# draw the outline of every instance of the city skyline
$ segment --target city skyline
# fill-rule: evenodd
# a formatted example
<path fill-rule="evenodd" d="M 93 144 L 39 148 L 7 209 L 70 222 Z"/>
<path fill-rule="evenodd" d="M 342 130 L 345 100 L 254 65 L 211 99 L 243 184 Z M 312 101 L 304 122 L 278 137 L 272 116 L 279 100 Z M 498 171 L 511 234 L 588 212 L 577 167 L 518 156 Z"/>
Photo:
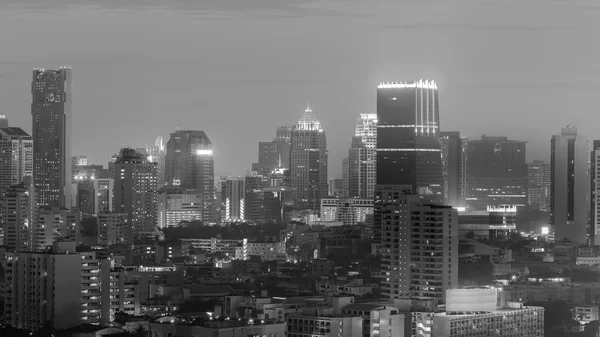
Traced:
<path fill-rule="evenodd" d="M 76 70 L 73 92 L 73 153 L 86 153 L 92 163 L 104 164 L 109 156 L 124 145 L 140 146 L 159 136 L 164 138 L 179 124 L 206 131 L 215 145 L 216 171 L 243 174 L 254 159 L 255 145 L 277 125 L 292 124 L 307 100 L 311 102 L 325 129 L 329 130 L 331 176 L 340 175 L 341 162 L 349 145 L 356 114 L 375 113 L 375 87 L 380 81 L 420 78 L 436 80 L 440 88 L 443 131 L 458 130 L 471 140 L 484 134 L 528 141 L 529 161 L 536 159 L 549 160 L 548 138 L 559 128 L 569 124 L 579 126 L 580 132 L 592 140 L 594 123 L 584 124 L 593 105 L 588 91 L 595 89 L 599 73 L 581 66 L 598 55 L 591 46 L 570 38 L 573 33 L 582 36 L 594 31 L 590 18 L 580 7 L 549 4 L 479 3 L 467 8 L 460 4 L 455 16 L 439 17 L 451 5 L 436 1 L 402 5 L 380 0 L 380 6 L 352 3 L 337 7 L 317 2 L 312 8 L 261 1 L 254 10 L 241 5 L 185 5 L 175 0 L 170 8 L 141 7 L 134 16 L 128 10 L 138 2 L 102 5 L 92 11 L 86 6 L 63 7 L 72 0 L 62 0 L 50 7 L 15 7 L 12 1 L 3 2 L 0 29 L 20 31 L 20 36 L 3 36 L 0 41 L 6 48 L 0 64 L 0 86 L 7 116 L 12 123 L 30 133 L 27 111 L 27 73 L 34 67 L 53 67 L 68 64 Z M 52 41 L 37 33 L 48 19 L 63 36 L 75 23 L 84 37 Z M 234 115 L 241 126 L 260 120 L 251 130 L 238 129 L 242 138 L 253 140 L 240 144 L 226 135 Z M 246 13 L 253 27 L 237 38 L 233 32 L 241 31 L 229 18 Z M 257 47 L 248 56 L 234 55 L 232 48 L 240 43 L 240 38 Z M 556 67 L 571 49 L 579 50 L 573 67 Z M 176 31 L 183 39 L 195 36 L 206 46 L 199 50 L 173 37 Z M 433 12 L 429 22 L 417 23 L 409 16 L 419 12 Z M 551 13 L 570 16 L 577 24 L 556 23 Z M 330 45 L 330 56 L 312 56 L 315 47 Z M 94 140 L 103 137 L 107 130 L 123 136 L 108 138 L 103 146 Z M 486 60 L 497 53 L 504 60 L 492 68 Z M 170 84 L 169 90 L 149 85 L 159 78 Z M 514 20 L 506 23 L 496 21 L 497 10 Z M 154 15 L 174 25 L 168 29 L 156 23 Z M 548 114 L 557 116 L 551 123 L 536 123 Z M 249 63 L 257 64 L 246 74 L 237 70 Z M 108 13 L 113 25 L 97 27 L 105 17 Z M 399 8 L 404 9 L 400 18 L 385 14 Z M 301 37 L 315 34 L 324 31 L 316 42 Z M 144 28 L 133 30 L 122 28 L 133 22 Z M 42 59 L 33 46 L 48 51 Z M 466 57 L 454 50 L 474 50 Z M 394 46 L 387 42 L 397 38 L 404 42 Z M 213 39 L 213 31 L 219 31 L 223 39 Z M 526 132 L 518 125 L 536 125 Z M 333 98 L 343 93 L 348 98 L 342 101 Z M 278 33 L 267 38 L 263 36 L 266 31 Z M 350 39 L 363 46 L 357 51 Z M 538 15 L 542 6 L 550 14 Z M 119 123 L 110 123 L 111 118 L 119 116 Z M 419 50 L 413 55 L 399 50 Z M 341 13 L 349 13 L 353 25 Z M 432 34 L 436 28 L 442 28 L 439 35 Z M 470 13 L 468 17 L 459 16 L 459 12 Z M 143 128 L 144 133 L 128 131 Z M 19 43 L 28 40 L 28 47 Z M 169 50 L 168 55 L 157 48 Z M 265 17 L 280 20 L 260 20 Z"/>

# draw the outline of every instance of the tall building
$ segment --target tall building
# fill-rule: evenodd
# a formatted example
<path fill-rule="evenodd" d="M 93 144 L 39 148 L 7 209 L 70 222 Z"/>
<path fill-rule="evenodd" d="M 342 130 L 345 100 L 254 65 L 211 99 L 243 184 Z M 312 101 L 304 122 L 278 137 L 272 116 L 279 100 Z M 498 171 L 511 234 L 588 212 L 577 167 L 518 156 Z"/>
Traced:
<path fill-rule="evenodd" d="M 244 199 L 244 219 L 251 221 L 260 222 L 264 220 L 263 212 L 263 189 L 265 186 L 263 176 L 255 174 L 257 172 L 251 172 L 253 173 L 244 177 L 244 186 L 245 190 Z"/>
<path fill-rule="evenodd" d="M 269 142 L 259 142 L 258 161 L 252 165 L 252 170 L 257 172 L 262 175 L 266 175 L 275 169 L 280 168 L 289 168 L 290 160 L 290 148 L 291 126 L 281 126 L 277 128 L 276 134 L 276 138 Z"/>
<path fill-rule="evenodd" d="M 467 138 L 460 136 L 460 132 L 441 132 L 440 135 L 442 158 L 442 168 L 444 189 L 444 197 L 451 206 L 458 207 L 465 207 L 467 192 L 467 174 L 468 142 Z"/>
<path fill-rule="evenodd" d="M 377 140 L 377 114 L 361 114 L 357 121 L 355 133 L 352 139 L 351 147 L 349 150 L 348 197 L 353 197 L 367 199 L 373 199 L 374 195 L 374 188 L 376 181 Z"/>
<path fill-rule="evenodd" d="M 165 185 L 180 186 L 187 189 L 196 189 L 202 197 L 203 203 L 203 221 L 208 222 L 214 222 L 216 218 L 214 166 L 214 161 L 212 144 L 204 131 L 178 130 L 172 134 L 167 144 L 167 150 L 165 168 Z"/>
<path fill-rule="evenodd" d="M 222 201 L 222 207 L 221 207 L 223 214 L 221 217 L 223 221 L 229 222 L 234 221 L 241 221 L 245 220 L 245 202 L 244 197 L 245 195 L 244 178 L 231 178 L 221 183 L 222 189 L 221 195 Z"/>
<path fill-rule="evenodd" d="M 166 149 L 163 143 L 163 136 L 159 136 L 155 141 L 154 145 L 146 145 L 146 151 L 149 157 L 148 156 L 149 161 L 158 163 L 157 170 L 158 168 L 158 184 L 159 188 L 165 186 L 165 175 L 166 153 Z"/>
<path fill-rule="evenodd" d="M 600 169 L 600 140 L 593 140 L 591 146 L 590 170 L 589 171 L 591 187 L 590 188 L 590 227 L 589 232 L 592 243 L 596 246 L 600 246 Z"/>
<path fill-rule="evenodd" d="M 5 127 L 0 128 L 0 196 L 4 194 L 7 188 L 11 186 L 20 184 L 25 176 L 33 176 L 33 141 L 30 135 L 18 127 Z M 6 118 L 2 119 L 8 124 Z M 1 118 L 5 115 L 0 115 Z"/>
<path fill-rule="evenodd" d="M 127 223 L 132 227 L 134 234 L 145 232 L 154 232 L 158 224 L 157 211 L 157 177 L 158 171 L 156 163 L 148 161 L 147 156 L 139 153 L 132 149 L 125 148 L 120 151 L 120 156 L 115 165 L 114 188 L 114 211 L 117 213 L 127 213 Z"/>
<path fill-rule="evenodd" d="M 8 187 L 2 200 L 2 212 L 4 236 L 4 245 L 8 251 L 28 251 L 31 247 L 31 230 L 36 218 L 36 209 L 35 192 L 32 182 L 32 177 L 25 177 L 21 184 Z"/>
<path fill-rule="evenodd" d="M 72 101 L 71 92 L 71 68 L 62 67 L 56 70 L 50 69 L 34 69 L 32 83 L 32 102 L 31 106 L 32 120 L 33 152 L 33 167 L 34 183 L 37 194 L 37 201 L 39 206 L 62 207 L 69 208 L 71 203 L 71 126 L 72 116 L 71 105 Z"/>
<path fill-rule="evenodd" d="M 290 169 L 291 167 L 291 187 L 296 191 L 296 202 L 295 207 L 298 209 L 311 209 L 317 212 L 320 205 L 320 199 L 328 197 L 328 183 L 327 179 L 328 153 L 326 147 L 326 134 L 309 105 L 294 127 L 291 134 Z"/>
<path fill-rule="evenodd" d="M 381 289 L 382 296 L 390 298 L 399 298 L 408 297 L 418 299 L 436 299 L 441 301 L 445 300 L 445 291 L 458 286 L 458 212 L 450 206 L 443 206 L 420 203 L 420 196 L 411 194 L 411 186 L 389 185 L 385 186 L 379 185 L 376 187 L 375 208 L 375 215 L 384 225 L 381 231 L 381 266 L 383 279 Z"/>
<path fill-rule="evenodd" d="M 97 244 L 106 246 L 118 244 L 126 244 L 125 239 L 127 236 L 127 213 L 100 213 L 97 218 Z"/>
<path fill-rule="evenodd" d="M 562 129 L 561 135 L 554 135 L 551 140 L 551 202 L 550 227 L 551 233 L 556 241 L 566 238 L 578 244 L 585 244 L 588 238 L 587 231 L 589 201 L 588 196 L 589 183 L 588 178 L 589 159 L 588 140 L 577 133 L 577 129 L 573 127 L 567 127 Z"/>
<path fill-rule="evenodd" d="M 350 159 L 351 158 L 347 157 L 342 160 L 342 194 L 343 196 L 347 196 L 349 195 L 350 185 Z"/>
<path fill-rule="evenodd" d="M 528 170 L 526 162 L 526 141 L 510 140 L 506 137 L 492 137 L 482 136 L 480 140 L 469 140 L 467 179 L 468 188 L 467 203 L 473 210 L 485 210 L 489 206 L 495 206 L 508 204 L 521 207 L 527 205 L 527 192 Z"/>
<path fill-rule="evenodd" d="M 433 81 L 420 81 L 415 82 L 393 83 L 382 83 L 377 88 L 377 184 L 386 185 L 410 185 L 415 193 L 421 196 L 425 202 L 431 202 L 440 204 L 444 202 L 439 124 L 439 109 L 437 84 Z"/>
<path fill-rule="evenodd" d="M 528 204 L 533 209 L 541 211 L 548 211 L 550 206 L 551 169 L 550 164 L 540 160 L 534 160 L 533 162 L 528 164 Z"/>

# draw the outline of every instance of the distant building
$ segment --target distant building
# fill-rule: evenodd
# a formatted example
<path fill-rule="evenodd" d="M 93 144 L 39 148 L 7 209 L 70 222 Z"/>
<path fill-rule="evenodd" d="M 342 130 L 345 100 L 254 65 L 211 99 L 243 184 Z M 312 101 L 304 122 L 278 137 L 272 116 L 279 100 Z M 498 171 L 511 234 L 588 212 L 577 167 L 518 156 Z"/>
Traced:
<path fill-rule="evenodd" d="M 114 189 L 114 211 L 117 213 L 127 213 L 127 222 L 132 229 L 134 233 L 147 232 L 153 232 L 156 228 L 158 223 L 157 208 L 157 196 L 158 192 L 157 179 L 157 164 L 147 160 L 147 155 L 141 154 L 132 149 L 125 148 L 121 150 L 119 158 L 115 164 Z"/>
<path fill-rule="evenodd" d="M 265 185 L 263 176 L 254 174 L 254 173 L 244 177 L 244 219 L 249 221 L 262 222 L 264 215 L 263 205 L 264 201 L 263 200 L 264 196 L 263 189 Z"/>
<path fill-rule="evenodd" d="M 331 198 L 321 200 L 321 221 L 340 221 L 345 225 L 353 226 L 359 223 L 364 223 L 368 214 L 373 214 L 373 199 L 357 199 L 349 198 L 347 199 Z"/>
<path fill-rule="evenodd" d="M 354 136 L 352 138 L 351 148 L 349 150 L 349 162 L 348 193 L 346 196 L 355 198 L 370 199 L 374 198 L 374 188 L 376 181 L 377 142 L 377 114 L 362 114 L 358 118 Z"/>
<path fill-rule="evenodd" d="M 528 203 L 533 209 L 541 211 L 549 211 L 550 205 L 551 177 L 551 165 L 540 160 L 536 160 L 528 164 Z"/>
<path fill-rule="evenodd" d="M 197 130 L 178 130 L 170 134 L 170 138 L 167 144 L 167 150 L 165 168 L 165 184 L 172 186 L 180 186 L 187 189 L 196 189 L 202 198 L 203 204 L 203 221 L 207 223 L 216 221 L 215 187 L 213 146 L 205 132 Z"/>
<path fill-rule="evenodd" d="M 584 244 L 588 242 L 588 233 L 587 229 L 589 201 L 588 197 L 589 181 L 588 162 L 589 158 L 588 141 L 577 133 L 577 128 L 562 128 L 561 135 L 553 135 L 551 142 L 551 204 L 550 227 L 551 234 L 556 241 L 566 238 L 578 244 Z"/>
<path fill-rule="evenodd" d="M 296 194 L 295 209 L 309 209 L 318 210 L 321 198 L 325 198 L 328 196 L 327 177 L 328 154 L 326 144 L 326 134 L 309 105 L 294 127 L 291 133 L 291 153 L 290 151 L 291 186 L 294 190 Z"/>
<path fill-rule="evenodd" d="M 203 219 L 202 215 L 203 209 L 202 196 L 194 189 L 185 189 L 180 186 L 168 186 L 163 188 L 159 191 L 158 202 L 158 226 L 161 228 L 179 225 L 180 222 L 185 221 L 189 222 L 194 221 L 200 221 Z"/>
<path fill-rule="evenodd" d="M 221 201 L 222 205 L 222 221 L 230 222 L 235 221 L 245 221 L 245 182 L 244 178 L 230 178 L 223 182 L 222 183 Z"/>
<path fill-rule="evenodd" d="M 127 228 L 128 227 L 127 220 L 127 213 L 102 213 L 97 215 L 97 244 L 106 246 L 118 244 L 124 244 L 128 242 L 127 237 L 129 234 Z"/>
<path fill-rule="evenodd" d="M 526 162 L 526 141 L 510 140 L 506 137 L 494 137 L 482 136 L 480 140 L 468 140 L 468 157 L 467 180 L 468 189 L 467 194 L 467 203 L 472 210 L 484 210 L 489 206 L 508 204 L 523 207 L 527 205 L 527 194 L 528 168 Z"/>
<path fill-rule="evenodd" d="M 174 323 L 168 324 L 156 322 L 149 323 L 149 333 L 153 336 L 175 336 L 184 337 L 205 336 L 218 337 L 241 336 L 258 336 L 281 337 L 292 336 L 288 333 L 286 336 L 286 324 L 283 322 L 275 322 L 271 321 L 258 324 L 249 324 L 235 320 L 230 320 L 226 321 L 213 321 L 207 322 L 203 325 L 185 324 Z"/>
<path fill-rule="evenodd" d="M 458 211 L 459 224 L 458 230 L 461 237 L 467 236 L 471 232 L 475 238 L 491 240 L 508 238 L 512 233 L 516 232 L 517 207 L 509 205 L 503 205 L 495 207 L 490 205 L 486 211 Z"/>
<path fill-rule="evenodd" d="M 34 183 L 37 193 L 37 201 L 39 206 L 60 207 L 70 207 L 71 201 L 71 134 L 72 112 L 71 105 L 72 101 L 71 92 L 71 68 L 63 67 L 57 69 L 34 69 L 32 83 L 32 102 L 31 106 L 32 120 L 33 158 Z"/>
<path fill-rule="evenodd" d="M 460 132 L 441 132 L 440 135 L 442 158 L 442 167 L 444 190 L 444 199 L 451 205 L 455 207 L 466 207 L 467 187 L 468 145 L 468 139 L 460 136 Z"/>
<path fill-rule="evenodd" d="M 258 163 L 254 163 L 252 166 L 252 170 L 257 172 L 261 175 L 268 175 L 273 170 L 277 168 L 289 168 L 290 160 L 290 143 L 292 126 L 281 126 L 277 128 L 276 138 L 269 142 L 259 142 Z"/>
<path fill-rule="evenodd" d="M 157 163 L 158 179 L 157 183 L 159 188 L 165 186 L 165 176 L 166 154 L 166 149 L 163 143 L 163 136 L 159 136 L 155 141 L 154 145 L 146 145 L 146 151 L 148 155 L 148 161 Z"/>
<path fill-rule="evenodd" d="M 590 162 L 590 172 L 589 170 L 591 184 L 590 189 L 590 226 L 590 238 L 592 243 L 596 246 L 600 246 L 600 140 L 594 140 L 591 145 L 592 145 Z"/>
<path fill-rule="evenodd" d="M 5 122 L 6 126 L 0 127 L 0 195 L 4 194 L 8 187 L 20 184 L 25 176 L 33 176 L 33 142 L 32 137 L 20 128 L 16 127 L 7 127 L 8 123 L 4 115 L 0 115 L 0 121 Z"/>
<path fill-rule="evenodd" d="M 34 187 L 32 183 L 32 177 L 25 177 L 23 183 L 21 184 L 8 187 L 2 199 L 2 215 L 3 223 L 4 245 L 8 251 L 27 251 L 31 249 L 31 229 L 37 218 L 37 213 L 35 193 Z"/>

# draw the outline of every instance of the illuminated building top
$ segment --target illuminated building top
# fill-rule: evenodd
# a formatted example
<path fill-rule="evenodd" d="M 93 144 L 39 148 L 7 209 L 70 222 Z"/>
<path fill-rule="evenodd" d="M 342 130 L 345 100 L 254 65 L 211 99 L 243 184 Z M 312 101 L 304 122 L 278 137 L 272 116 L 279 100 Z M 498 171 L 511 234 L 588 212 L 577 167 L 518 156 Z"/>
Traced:
<path fill-rule="evenodd" d="M 431 89 L 438 90 L 437 85 L 434 80 L 427 80 L 423 81 L 422 79 L 414 82 L 382 82 L 378 85 L 378 89 L 393 89 L 414 88 Z"/>
<path fill-rule="evenodd" d="M 319 131 L 321 130 L 321 126 L 319 121 L 318 121 L 311 108 L 309 103 L 305 111 L 301 117 L 296 124 L 295 127 L 296 130 Z"/>

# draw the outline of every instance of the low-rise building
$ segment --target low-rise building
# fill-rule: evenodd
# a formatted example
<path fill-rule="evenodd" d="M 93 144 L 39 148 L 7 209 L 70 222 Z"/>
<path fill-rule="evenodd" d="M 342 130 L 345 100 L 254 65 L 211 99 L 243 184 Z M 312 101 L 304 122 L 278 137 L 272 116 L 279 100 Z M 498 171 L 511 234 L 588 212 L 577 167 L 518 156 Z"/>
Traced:
<path fill-rule="evenodd" d="M 253 320 L 242 321 L 234 320 L 224 320 L 222 321 L 208 321 L 203 324 L 183 323 L 169 323 L 151 322 L 149 326 L 149 334 L 153 337 L 169 337 L 173 336 L 182 337 L 193 337 L 202 336 L 221 337 L 244 336 L 255 336 L 286 337 L 286 323 L 273 321 L 260 321 L 256 322 Z"/>

